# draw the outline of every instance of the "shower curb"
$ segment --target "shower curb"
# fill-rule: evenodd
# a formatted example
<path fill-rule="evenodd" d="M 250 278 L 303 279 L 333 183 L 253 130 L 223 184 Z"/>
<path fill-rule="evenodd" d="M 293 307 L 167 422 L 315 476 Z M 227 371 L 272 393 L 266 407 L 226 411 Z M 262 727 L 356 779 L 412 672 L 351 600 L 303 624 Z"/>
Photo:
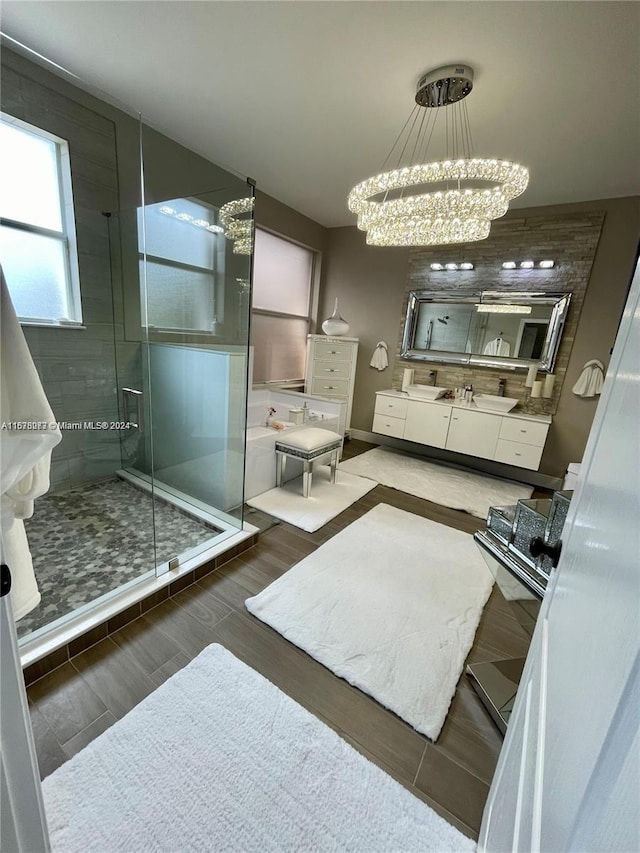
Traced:
<path fill-rule="evenodd" d="M 149 611 L 162 602 L 168 600 L 186 588 L 196 583 L 257 544 L 260 533 L 254 533 L 238 544 L 193 570 L 186 573 L 168 585 L 94 627 L 57 649 L 51 652 L 23 669 L 23 675 L 26 687 L 31 685 L 89 648 Z"/>

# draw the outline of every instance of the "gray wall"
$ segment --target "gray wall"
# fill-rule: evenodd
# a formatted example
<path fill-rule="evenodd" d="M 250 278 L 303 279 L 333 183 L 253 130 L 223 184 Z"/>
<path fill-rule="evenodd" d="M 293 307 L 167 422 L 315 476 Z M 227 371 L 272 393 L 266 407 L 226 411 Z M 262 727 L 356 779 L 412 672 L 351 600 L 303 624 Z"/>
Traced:
<path fill-rule="evenodd" d="M 586 360 L 598 358 L 607 364 L 626 297 L 636 254 L 640 229 L 640 199 L 632 197 L 549 207 L 515 210 L 506 215 L 504 221 L 532 218 L 584 217 L 603 212 L 604 220 L 570 350 L 567 354 L 564 384 L 557 397 L 554 420 L 540 470 L 551 476 L 561 476 L 570 461 L 580 461 L 598 400 L 581 400 L 570 392 Z M 370 432 L 376 391 L 393 387 L 393 376 L 401 374 L 401 366 L 414 366 L 415 362 L 401 365 L 396 356 L 396 346 L 401 334 L 404 301 L 408 283 L 410 251 L 406 249 L 367 247 L 364 235 L 354 227 L 330 229 L 319 313 L 320 318 L 330 315 L 335 297 L 340 298 L 340 313 L 350 324 L 350 334 L 361 338 L 355 387 L 352 428 Z M 381 373 L 368 364 L 378 340 L 385 340 L 389 346 L 390 367 Z M 575 245 L 575 234 L 567 234 L 568 243 Z M 472 248 L 471 244 L 466 248 L 470 261 Z"/>

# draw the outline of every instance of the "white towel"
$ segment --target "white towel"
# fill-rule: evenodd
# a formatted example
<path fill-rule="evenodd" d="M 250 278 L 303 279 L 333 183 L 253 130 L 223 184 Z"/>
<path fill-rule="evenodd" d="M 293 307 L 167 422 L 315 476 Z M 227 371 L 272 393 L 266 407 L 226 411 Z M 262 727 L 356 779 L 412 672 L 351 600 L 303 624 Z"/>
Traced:
<path fill-rule="evenodd" d="M 0 266 L 1 292 L 0 385 L 0 548 L 2 560 L 9 566 L 12 578 L 11 601 L 15 619 L 20 619 L 34 608 L 40 600 L 23 521 L 33 514 L 33 500 L 48 491 L 51 450 L 62 438 L 44 392 L 23 333 L 16 316 L 2 269 Z M 17 429 L 10 426 L 14 423 L 36 425 L 36 428 Z"/>
<path fill-rule="evenodd" d="M 374 351 L 370 362 L 370 366 L 375 368 L 380 371 L 381 371 L 388 367 L 388 348 L 385 341 L 378 342 Z"/>
<path fill-rule="evenodd" d="M 602 362 L 598 360 L 590 360 L 584 366 L 579 378 L 571 390 L 575 395 L 586 398 L 593 397 L 600 394 L 604 383 L 604 374 L 605 368 Z"/>

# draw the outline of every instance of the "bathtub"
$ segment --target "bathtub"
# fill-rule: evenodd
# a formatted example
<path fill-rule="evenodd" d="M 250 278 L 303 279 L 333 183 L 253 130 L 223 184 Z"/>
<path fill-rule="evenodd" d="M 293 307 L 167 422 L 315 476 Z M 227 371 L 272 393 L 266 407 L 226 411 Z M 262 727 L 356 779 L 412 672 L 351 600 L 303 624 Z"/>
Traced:
<path fill-rule="evenodd" d="M 315 427 L 321 427 L 338 432 L 338 418 L 325 417 L 301 425 L 285 422 L 284 430 L 277 430 L 263 426 L 248 426 L 246 433 L 245 501 L 275 487 L 276 483 L 276 464 L 275 443 L 278 438 L 293 432 Z M 285 481 L 301 475 L 302 471 L 302 463 L 295 460 L 289 459 L 285 471 Z M 261 411 L 265 408 L 261 406 Z"/>

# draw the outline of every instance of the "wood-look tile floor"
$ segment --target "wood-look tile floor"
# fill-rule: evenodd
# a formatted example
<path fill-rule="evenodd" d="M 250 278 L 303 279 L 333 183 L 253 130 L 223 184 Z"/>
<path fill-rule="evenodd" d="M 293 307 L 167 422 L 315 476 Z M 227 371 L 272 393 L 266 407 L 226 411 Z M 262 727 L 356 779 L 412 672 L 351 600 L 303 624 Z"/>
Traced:
<path fill-rule="evenodd" d="M 149 611 L 30 686 L 28 693 L 41 777 L 45 777 L 121 717 L 212 642 L 220 643 L 339 733 L 343 738 L 472 838 L 477 838 L 482 812 L 503 739 L 463 674 L 438 741 L 433 743 L 367 695 L 345 682 L 246 611 L 243 600 L 257 593 L 339 531 L 382 502 L 472 534 L 484 524 L 479 518 L 379 485 L 316 533 L 308 533 L 282 522 L 263 533 L 257 545 L 212 574 Z M 494 588 L 481 620 L 468 663 L 526 655 L 529 638 L 498 589 Z M 370 449 L 373 445 L 354 440 L 346 444 L 345 459 Z"/>

